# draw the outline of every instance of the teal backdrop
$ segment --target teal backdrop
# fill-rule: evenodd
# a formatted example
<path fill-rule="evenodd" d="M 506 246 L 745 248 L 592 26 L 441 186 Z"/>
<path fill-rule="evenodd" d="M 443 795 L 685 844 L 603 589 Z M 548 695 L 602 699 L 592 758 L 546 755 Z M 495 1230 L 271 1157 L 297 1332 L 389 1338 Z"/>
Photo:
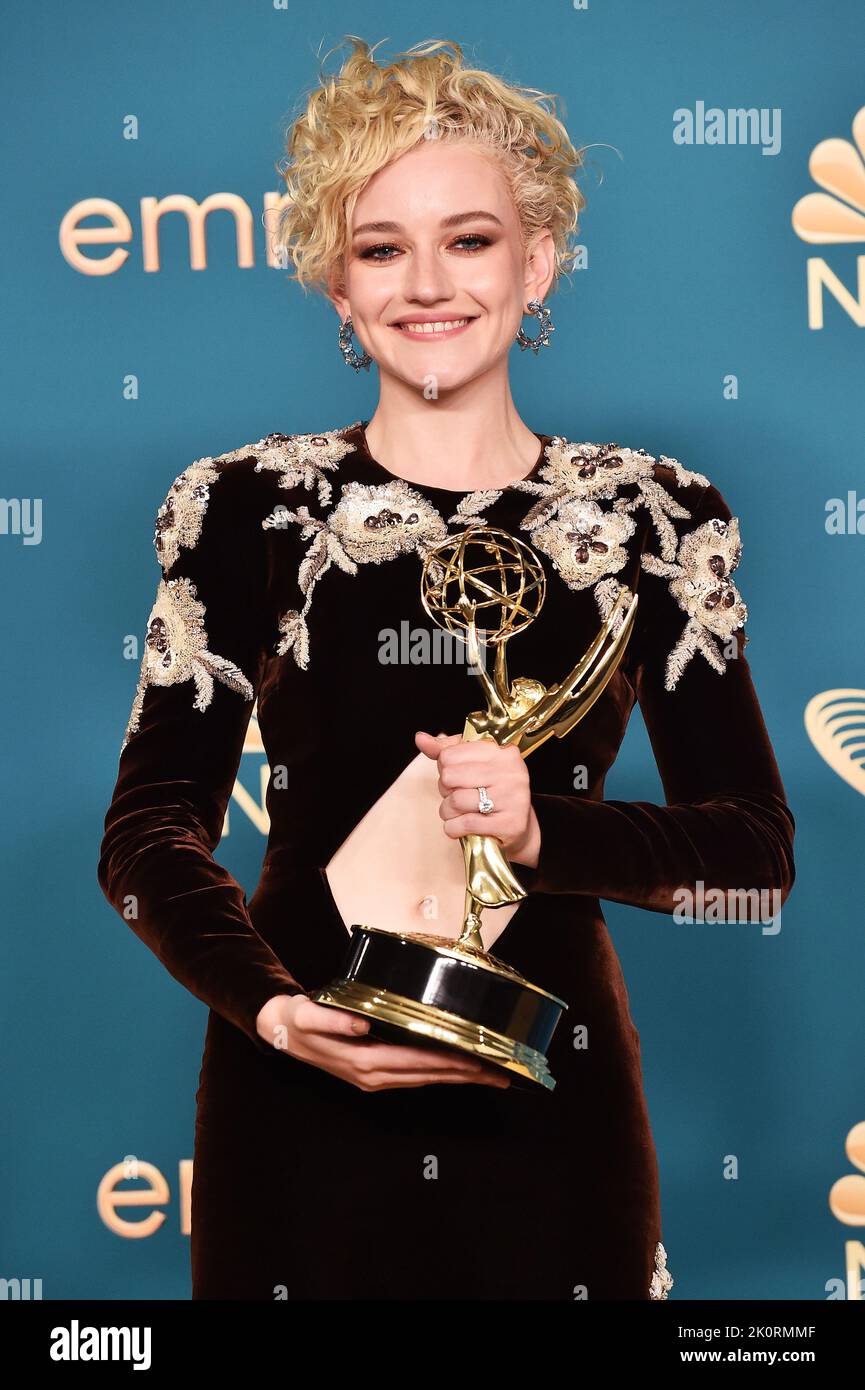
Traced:
<path fill-rule="evenodd" d="M 151 542 L 155 513 L 174 477 L 191 462 L 275 432 L 312 432 L 371 415 L 377 380 L 345 370 L 337 345 L 337 314 L 266 261 L 262 197 L 277 191 L 282 132 L 317 75 L 317 54 L 354 32 L 394 53 L 427 38 L 455 38 L 477 64 L 560 96 L 572 138 L 592 147 L 583 176 L 585 265 L 550 300 L 556 331 L 549 352 L 512 355 L 514 399 L 531 428 L 663 452 L 709 475 L 740 519 L 744 549 L 737 579 L 750 610 L 748 654 L 797 825 L 797 879 L 776 936 L 751 925 L 683 925 L 661 915 L 604 903 L 641 1037 L 646 1088 L 661 1170 L 664 1234 L 678 1299 L 843 1298 L 846 1245 L 864 1230 L 834 1214 L 829 1193 L 841 1178 L 865 1222 L 864 1180 L 844 1143 L 865 1117 L 862 1053 L 865 800 L 860 770 L 841 777 L 811 741 L 803 717 L 809 701 L 829 690 L 865 688 L 863 576 L 865 460 L 862 431 L 865 273 L 865 184 L 852 124 L 865 103 L 865 9 L 855 1 L 762 0 L 557 3 L 302 5 L 222 1 L 121 6 L 75 0 L 8 10 L 2 93 L 6 162 L 2 255 L 4 375 L 2 567 L 6 714 L 3 1107 L 8 1136 L 3 1153 L 0 1277 L 42 1279 L 42 1297 L 186 1299 L 190 1285 L 179 1165 L 192 1157 L 194 1103 L 206 1009 L 169 976 L 104 900 L 95 878 L 99 843 L 140 663 L 123 655 L 126 637 L 142 637 L 159 575 Z M 239 266 L 234 221 L 224 210 L 208 220 L 206 269 L 192 269 L 186 218 L 173 212 L 160 221 L 158 270 L 144 269 L 140 200 L 181 194 L 195 200 L 229 191 L 252 209 L 254 264 Z M 819 188 L 808 168 L 813 148 L 828 138 L 849 142 L 848 235 L 820 244 L 796 234 L 793 207 Z M 157 1230 L 136 1240 L 115 1233 L 98 1212 L 99 1182 L 118 1162 L 152 1163 L 169 1185 Z M 79 247 L 93 263 L 120 247 L 129 254 L 108 274 L 85 274 L 62 249 L 62 220 L 89 198 L 111 200 L 130 218 L 129 241 Z M 638 710 L 607 786 L 608 797 L 664 801 Z M 760 110 L 764 136 L 724 143 L 677 141 L 678 109 Z M 232 803 L 231 828 L 216 853 L 252 894 L 264 848 L 262 832 Z M 808 277 L 831 273 L 847 294 L 822 290 L 823 326 L 809 319 Z M 826 529 L 831 498 L 843 498 L 853 520 L 842 535 Z M 257 799 L 261 754 L 248 753 L 238 777 Z M 42 527 L 15 521 L 22 517 L 38 502 Z M 117 1211 L 126 1220 L 145 1220 L 147 1207 Z M 738 1177 L 724 1177 L 726 1156 L 738 1158 Z"/>

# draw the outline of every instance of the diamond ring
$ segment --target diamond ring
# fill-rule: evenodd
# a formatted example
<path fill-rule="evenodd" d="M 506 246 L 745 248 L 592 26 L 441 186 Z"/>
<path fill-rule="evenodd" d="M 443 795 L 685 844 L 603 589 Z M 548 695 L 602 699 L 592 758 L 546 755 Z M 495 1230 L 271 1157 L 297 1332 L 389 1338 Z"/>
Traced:
<path fill-rule="evenodd" d="M 478 803 L 478 809 L 480 814 L 490 814 L 494 809 L 494 803 L 489 797 L 485 787 L 479 786 L 477 790 L 479 798 Z"/>

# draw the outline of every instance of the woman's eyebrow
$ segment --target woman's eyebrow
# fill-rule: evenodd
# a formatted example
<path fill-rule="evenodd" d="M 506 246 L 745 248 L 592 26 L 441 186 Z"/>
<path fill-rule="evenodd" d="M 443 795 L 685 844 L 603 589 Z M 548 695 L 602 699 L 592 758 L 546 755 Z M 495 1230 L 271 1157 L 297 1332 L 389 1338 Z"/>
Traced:
<path fill-rule="evenodd" d="M 451 228 L 472 221 L 483 219 L 491 221 L 500 226 L 504 225 L 497 216 L 489 211 L 476 210 L 469 212 L 454 214 L 442 219 L 440 226 L 444 228 Z M 401 224 L 391 221 L 375 221 L 361 224 L 352 230 L 354 236 L 364 232 L 387 233 L 398 233 L 404 229 Z"/>

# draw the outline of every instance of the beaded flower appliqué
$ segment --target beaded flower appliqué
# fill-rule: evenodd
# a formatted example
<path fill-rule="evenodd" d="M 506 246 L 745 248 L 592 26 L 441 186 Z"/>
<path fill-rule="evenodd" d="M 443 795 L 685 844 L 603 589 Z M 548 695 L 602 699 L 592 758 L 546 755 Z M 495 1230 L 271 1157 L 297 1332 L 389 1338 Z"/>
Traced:
<path fill-rule="evenodd" d="M 383 485 L 365 485 L 352 480 L 343 486 L 340 501 L 324 520 L 312 517 L 305 505 L 293 510 L 279 506 L 261 523 L 265 529 L 282 529 L 292 523 L 299 525 L 301 539 L 312 541 L 300 565 L 297 582 L 306 599 L 302 610 L 290 610 L 280 618 L 280 640 L 275 651 L 280 655 L 292 652 L 299 666 L 306 669 L 309 658 L 309 635 L 306 620 L 315 585 L 333 563 L 348 574 L 356 574 L 359 563 L 383 563 L 411 551 L 419 552 L 443 539 L 448 534 L 445 522 L 434 507 L 408 483 L 395 479 Z"/>
<path fill-rule="evenodd" d="M 146 690 L 150 685 L 169 686 L 192 678 L 195 685 L 194 708 L 203 712 L 211 703 L 214 691 L 214 677 L 249 701 L 255 697 L 253 687 L 241 670 L 232 662 L 208 650 L 209 641 L 204 623 L 205 607 L 198 598 L 195 583 L 185 578 L 160 581 L 148 624 L 138 684 L 121 751 L 138 728 Z"/>
<path fill-rule="evenodd" d="M 254 455 L 256 459 L 255 471 L 272 470 L 279 474 L 279 485 L 287 489 L 300 485 L 309 490 L 315 488 L 321 505 L 328 505 L 333 497 L 329 475 L 336 470 L 342 458 L 354 451 L 354 446 L 345 439 L 346 428 L 314 434 L 287 435 L 275 432 L 253 444 L 220 456 L 220 461 L 224 463 Z"/>
<path fill-rule="evenodd" d="M 205 457 L 196 461 L 176 478 L 157 513 L 154 538 L 154 545 L 160 563 L 167 572 L 176 563 L 181 547 L 193 548 L 200 538 L 203 521 L 210 497 L 210 487 L 218 479 L 220 468 L 212 458 Z"/>
<path fill-rule="evenodd" d="M 624 544 L 635 532 L 635 522 L 623 512 L 603 511 L 595 501 L 580 497 L 561 501 L 554 517 L 540 525 L 531 529 L 533 543 L 553 560 L 555 567 L 569 586 L 578 589 L 596 584 L 603 576 L 619 570 L 627 563 L 628 557 Z"/>
<path fill-rule="evenodd" d="M 624 567 L 628 558 L 624 545 L 636 529 L 631 515 L 639 506 L 646 506 L 658 535 L 663 555 L 672 558 L 675 553 L 675 530 L 671 518 L 686 518 L 691 514 L 671 496 L 655 476 L 656 460 L 644 450 L 636 451 L 613 444 L 572 443 L 556 435 L 546 449 L 546 461 L 535 478 L 524 480 L 515 487 L 539 498 L 520 524 L 531 535 L 532 543 L 547 554 L 566 583 L 574 590 L 592 586 L 602 617 L 606 617 L 623 587 L 613 576 Z M 660 462 L 669 466 L 682 487 L 694 482 L 708 486 L 708 479 L 662 454 Z M 633 498 L 616 496 L 620 488 L 633 483 L 637 490 Z M 612 509 L 601 509 L 600 501 L 613 501 Z"/>
<path fill-rule="evenodd" d="M 649 1298 L 653 1300 L 662 1300 L 667 1299 L 669 1291 L 673 1287 L 674 1280 L 666 1265 L 667 1253 L 663 1244 L 659 1241 L 656 1246 L 654 1260 L 655 1267 L 650 1284 Z"/>
<path fill-rule="evenodd" d="M 747 619 L 747 608 L 730 576 L 739 563 L 742 550 L 737 519 L 724 520 L 713 518 L 682 537 L 675 561 L 666 561 L 648 553 L 641 555 L 641 565 L 650 573 L 671 578 L 669 590 L 687 616 L 684 630 L 666 660 L 665 689 L 673 690 L 691 658 L 699 651 L 713 668 L 722 673 L 725 669 L 725 659 L 716 638 L 729 642 L 735 631 L 743 626 Z"/>
<path fill-rule="evenodd" d="M 656 529 L 663 557 L 672 559 L 676 546 L 676 534 L 670 518 L 688 518 L 690 514 L 655 477 L 656 463 L 669 466 L 681 487 L 696 483 L 707 487 L 710 481 L 703 474 L 686 469 L 676 460 L 663 455 L 657 461 L 643 449 L 635 451 L 615 444 L 574 444 L 556 435 L 546 449 L 546 463 L 539 469 L 537 478 L 527 479 L 515 485 L 516 489 L 536 495 L 539 499 L 523 520 L 521 528 L 535 533 L 576 501 L 596 504 L 602 500 L 614 500 L 613 515 L 623 517 L 645 505 Z M 584 555 L 584 541 L 580 534 L 569 543 L 576 565 L 589 564 L 590 555 Z M 633 498 L 617 497 L 618 490 L 628 484 L 635 484 L 638 490 Z M 612 564 L 607 568 L 614 569 L 622 565 Z"/>

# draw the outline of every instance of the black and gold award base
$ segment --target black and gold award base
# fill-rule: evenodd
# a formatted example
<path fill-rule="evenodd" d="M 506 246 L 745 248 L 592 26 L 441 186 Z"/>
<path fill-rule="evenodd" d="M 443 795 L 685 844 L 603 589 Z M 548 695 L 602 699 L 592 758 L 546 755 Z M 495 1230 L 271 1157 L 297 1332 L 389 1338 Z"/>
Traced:
<path fill-rule="evenodd" d="M 354 924 L 343 976 L 309 996 L 315 1002 L 355 1012 L 370 1020 L 370 1036 L 400 1044 L 447 1046 L 472 1054 L 479 1059 L 508 1071 L 514 1086 L 555 1088 L 545 1054 L 566 1004 L 488 953 L 443 936 L 398 933 Z"/>

